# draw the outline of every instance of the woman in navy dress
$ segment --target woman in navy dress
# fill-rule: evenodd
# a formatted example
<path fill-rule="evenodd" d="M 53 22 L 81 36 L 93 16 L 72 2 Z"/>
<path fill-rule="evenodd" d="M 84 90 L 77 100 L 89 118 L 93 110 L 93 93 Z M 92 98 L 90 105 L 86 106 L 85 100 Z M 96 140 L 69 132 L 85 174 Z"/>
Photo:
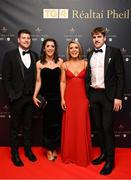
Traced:
<path fill-rule="evenodd" d="M 58 58 L 57 48 L 57 44 L 55 40 L 51 38 L 49 38 L 43 41 L 41 52 L 41 59 L 38 61 L 36 66 L 37 70 L 37 76 L 35 89 L 33 99 L 36 106 L 39 106 L 40 101 L 38 100 L 37 96 L 39 93 L 43 96 L 44 96 L 47 102 L 46 106 L 43 110 L 43 145 L 47 150 L 47 156 L 48 160 L 55 160 L 57 156 L 56 150 L 59 146 L 60 148 L 61 134 L 61 122 L 62 112 L 61 107 L 60 86 L 60 76 L 61 72 L 60 68 L 63 61 L 62 59 Z"/>

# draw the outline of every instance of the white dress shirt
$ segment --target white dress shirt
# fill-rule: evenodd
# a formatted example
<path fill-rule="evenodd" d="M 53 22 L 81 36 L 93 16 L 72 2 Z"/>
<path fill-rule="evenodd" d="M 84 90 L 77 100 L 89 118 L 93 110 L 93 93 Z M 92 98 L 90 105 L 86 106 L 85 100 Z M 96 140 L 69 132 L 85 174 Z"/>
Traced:
<path fill-rule="evenodd" d="M 25 65 L 27 69 L 29 68 L 31 64 L 31 60 L 30 53 L 28 53 L 24 55 L 23 56 L 23 52 L 24 50 L 20 47 L 19 46 L 19 50 L 23 64 Z"/>
<path fill-rule="evenodd" d="M 91 87 L 96 88 L 105 88 L 104 77 L 104 66 L 105 56 L 106 46 L 105 44 L 99 49 L 102 49 L 103 52 L 93 52 L 90 62 L 91 70 Z"/>

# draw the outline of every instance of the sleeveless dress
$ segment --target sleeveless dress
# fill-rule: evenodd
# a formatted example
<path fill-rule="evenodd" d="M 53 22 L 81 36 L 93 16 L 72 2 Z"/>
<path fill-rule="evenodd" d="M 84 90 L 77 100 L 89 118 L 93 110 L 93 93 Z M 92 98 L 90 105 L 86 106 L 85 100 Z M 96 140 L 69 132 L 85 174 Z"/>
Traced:
<path fill-rule="evenodd" d="M 65 93 L 65 99 L 67 108 L 65 112 L 64 110 L 62 122 L 62 141 L 61 146 L 62 160 L 66 163 L 74 163 L 81 166 L 86 166 L 90 164 L 91 160 L 91 134 L 90 129 L 89 106 L 88 100 L 86 96 L 85 84 L 85 80 L 86 70 L 84 69 L 76 76 L 70 71 L 67 68 L 66 73 L 66 77 L 67 81 Z"/>
<path fill-rule="evenodd" d="M 62 112 L 61 106 L 60 89 L 60 75 L 61 71 L 59 67 L 57 67 L 53 69 L 45 68 L 44 67 L 41 71 L 41 83 L 42 81 L 40 92 L 41 95 L 44 96 L 47 101 L 47 104 L 43 111 L 43 146 L 50 150 L 53 150 L 59 147 L 60 147 L 61 137 L 61 130 Z"/>

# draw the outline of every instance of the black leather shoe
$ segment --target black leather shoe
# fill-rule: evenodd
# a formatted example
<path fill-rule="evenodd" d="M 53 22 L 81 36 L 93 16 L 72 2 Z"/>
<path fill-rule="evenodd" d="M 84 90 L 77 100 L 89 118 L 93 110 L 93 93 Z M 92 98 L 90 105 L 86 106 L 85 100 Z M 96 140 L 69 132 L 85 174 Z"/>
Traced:
<path fill-rule="evenodd" d="M 112 162 L 106 162 L 104 166 L 100 172 L 101 175 L 107 175 L 111 173 L 114 168 L 114 163 Z"/>
<path fill-rule="evenodd" d="M 33 162 L 37 161 L 37 158 L 36 157 L 31 150 L 32 149 L 28 150 L 25 150 L 25 155 L 29 160 Z"/>
<path fill-rule="evenodd" d="M 92 161 L 93 166 L 94 165 L 98 165 L 106 160 L 106 158 L 105 154 L 102 154 L 97 158 Z"/>
<path fill-rule="evenodd" d="M 11 159 L 14 165 L 18 166 L 21 167 L 19 166 L 24 166 L 24 164 L 20 158 L 18 153 L 14 154 L 13 154 Z"/>

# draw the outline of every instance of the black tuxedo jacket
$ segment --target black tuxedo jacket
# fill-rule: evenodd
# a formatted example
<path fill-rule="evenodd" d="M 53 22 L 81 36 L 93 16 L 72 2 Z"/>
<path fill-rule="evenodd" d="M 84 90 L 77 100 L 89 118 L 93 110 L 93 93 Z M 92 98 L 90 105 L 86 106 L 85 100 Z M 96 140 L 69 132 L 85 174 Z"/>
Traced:
<path fill-rule="evenodd" d="M 122 99 L 124 91 L 124 65 L 122 55 L 119 49 L 117 49 L 113 47 L 106 46 L 105 60 L 104 65 L 104 75 L 105 91 L 107 98 L 112 101 L 114 98 L 121 99 Z M 86 76 L 86 88 L 87 94 L 89 97 L 90 91 L 91 77 L 91 73 L 90 60 L 93 53 L 93 50 L 87 54 L 88 64 Z"/>
<path fill-rule="evenodd" d="M 5 88 L 7 92 L 8 96 L 11 101 L 15 100 L 21 97 L 23 92 L 24 86 L 24 69 L 22 63 L 21 57 L 18 49 L 17 49 L 10 51 L 6 53 L 3 60 L 2 73 L 3 80 Z M 38 56 L 35 52 L 31 51 L 30 50 L 31 59 L 31 63 L 33 63 L 34 75 L 33 79 L 34 83 L 34 87 L 35 85 L 35 81 L 36 63 L 37 58 L 38 60 Z M 33 93 L 34 89 L 32 89 L 32 93 Z"/>

